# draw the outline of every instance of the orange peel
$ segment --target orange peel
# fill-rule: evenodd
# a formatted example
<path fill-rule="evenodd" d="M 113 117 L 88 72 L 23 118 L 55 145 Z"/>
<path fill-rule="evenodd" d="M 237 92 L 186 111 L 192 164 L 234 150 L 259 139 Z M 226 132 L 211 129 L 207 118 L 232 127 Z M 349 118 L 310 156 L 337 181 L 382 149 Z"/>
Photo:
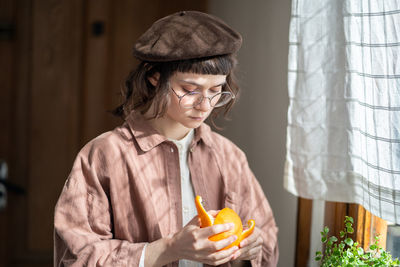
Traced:
<path fill-rule="evenodd" d="M 243 227 L 241 219 L 235 211 L 229 208 L 225 208 L 219 211 L 215 218 L 211 214 L 207 213 L 203 206 L 201 196 L 196 196 L 195 203 L 198 214 L 200 221 L 200 228 L 208 227 L 213 225 L 229 223 L 233 223 L 234 227 L 229 230 L 209 237 L 209 240 L 218 241 L 227 238 L 232 235 L 236 235 L 237 239 L 232 243 L 223 249 L 227 249 L 234 246 L 239 246 L 240 242 L 247 237 L 254 231 L 255 225 L 255 221 L 252 219 L 248 220 L 247 225 L 247 229 L 243 230 Z"/>

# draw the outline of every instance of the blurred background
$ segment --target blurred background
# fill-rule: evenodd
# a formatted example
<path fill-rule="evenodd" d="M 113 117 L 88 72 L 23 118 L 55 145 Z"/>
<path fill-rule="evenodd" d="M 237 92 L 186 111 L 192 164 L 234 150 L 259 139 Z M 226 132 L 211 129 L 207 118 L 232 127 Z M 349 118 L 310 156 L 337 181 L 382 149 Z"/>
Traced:
<path fill-rule="evenodd" d="M 133 43 L 155 20 L 176 11 L 187 10 L 205 11 L 220 17 L 244 36 L 243 46 L 239 53 L 239 68 L 237 74 L 242 91 L 239 101 L 233 110 L 228 121 L 221 120 L 217 123 L 225 128 L 220 132 L 244 150 L 248 157 L 250 166 L 261 184 L 274 212 L 279 229 L 280 260 L 278 267 L 294 266 L 295 254 L 297 215 L 297 199 L 283 189 L 283 177 L 286 141 L 286 132 L 288 97 L 287 92 L 287 65 L 290 0 L 255 0 L 251 1 L 229 0 L 168 1 L 156 0 L 86 0 L 42 0 L 38 1 L 22 0 L 0 0 L 0 159 L 8 165 L 8 172 L 4 167 L 1 172 L 0 194 L 6 201 L 0 201 L 0 266 L 52 266 L 53 248 L 53 212 L 55 204 L 71 168 L 74 158 L 81 147 L 94 137 L 119 125 L 121 121 L 107 112 L 121 101 L 119 94 L 128 73 L 138 63 L 131 55 Z M 8 189 L 6 193 L 4 183 Z"/>

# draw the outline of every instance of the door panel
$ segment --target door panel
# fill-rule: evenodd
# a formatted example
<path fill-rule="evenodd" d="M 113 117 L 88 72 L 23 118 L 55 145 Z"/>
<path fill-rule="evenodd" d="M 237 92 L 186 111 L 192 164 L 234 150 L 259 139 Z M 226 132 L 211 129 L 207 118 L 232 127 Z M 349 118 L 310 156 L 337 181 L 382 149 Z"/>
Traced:
<path fill-rule="evenodd" d="M 79 147 L 79 102 L 82 82 L 81 67 L 83 63 L 83 44 L 82 23 L 83 15 L 82 0 L 47 1 L 34 1 L 32 8 L 32 59 L 29 122 L 29 135 L 31 139 L 29 147 L 29 176 L 28 211 L 28 247 L 30 251 L 39 252 L 45 252 L 51 250 L 53 245 L 52 230 L 53 220 L 52 211 L 65 179 L 71 167 L 72 159 Z"/>
<path fill-rule="evenodd" d="M 11 134 L 10 136 L 10 131 L 6 130 L 11 128 L 12 92 L 12 74 L 14 53 L 12 39 L 12 27 L 9 27 L 14 24 L 14 2 L 10 1 L 0 0 L 0 18 L 1 28 L 3 29 L 8 27 L 10 31 L 6 34 L 2 34 L 0 40 L 0 57 L 1 61 L 0 68 L 0 93 L 0 130 L 0 155 L 0 160 L 5 159 L 9 157 Z M 3 238 L 6 234 L 8 229 L 8 223 L 7 219 L 9 215 L 9 209 L 0 210 L 0 266 L 4 266 L 6 258 L 6 250 L 7 244 Z"/>

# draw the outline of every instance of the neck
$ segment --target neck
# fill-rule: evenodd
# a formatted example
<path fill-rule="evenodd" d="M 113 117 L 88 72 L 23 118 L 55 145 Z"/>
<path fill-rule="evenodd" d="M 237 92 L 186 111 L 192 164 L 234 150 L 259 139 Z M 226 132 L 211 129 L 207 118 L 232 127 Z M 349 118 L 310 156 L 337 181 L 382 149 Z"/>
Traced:
<path fill-rule="evenodd" d="M 171 121 L 164 118 L 156 118 L 149 120 L 149 122 L 153 128 L 157 130 L 160 134 L 170 139 L 176 140 L 180 140 L 186 136 L 188 134 L 191 129 L 185 127 L 179 123 L 175 122 L 171 122 Z"/>

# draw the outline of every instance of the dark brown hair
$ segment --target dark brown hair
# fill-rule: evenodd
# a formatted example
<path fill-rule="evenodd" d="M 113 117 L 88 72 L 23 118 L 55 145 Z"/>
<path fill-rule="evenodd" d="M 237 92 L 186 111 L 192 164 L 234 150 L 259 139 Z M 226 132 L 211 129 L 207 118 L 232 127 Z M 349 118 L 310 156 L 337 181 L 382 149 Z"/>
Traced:
<path fill-rule="evenodd" d="M 214 109 L 211 114 L 211 120 L 217 117 L 222 111 L 225 117 L 231 109 L 238 96 L 239 88 L 235 80 L 234 70 L 237 64 L 236 56 L 231 54 L 213 57 L 185 60 L 180 61 L 158 62 L 149 62 L 143 61 L 130 73 L 125 82 L 125 87 L 122 93 L 125 101 L 113 111 L 114 115 L 124 118 L 133 110 L 140 112 L 143 114 L 147 112 L 153 103 L 155 108 L 151 118 L 162 117 L 166 112 L 169 101 L 169 78 L 176 72 L 186 72 L 200 74 L 223 75 L 227 75 L 226 82 L 221 91 L 229 91 L 236 97 L 224 106 Z M 158 85 L 154 87 L 147 79 L 156 73 L 160 74 Z"/>

